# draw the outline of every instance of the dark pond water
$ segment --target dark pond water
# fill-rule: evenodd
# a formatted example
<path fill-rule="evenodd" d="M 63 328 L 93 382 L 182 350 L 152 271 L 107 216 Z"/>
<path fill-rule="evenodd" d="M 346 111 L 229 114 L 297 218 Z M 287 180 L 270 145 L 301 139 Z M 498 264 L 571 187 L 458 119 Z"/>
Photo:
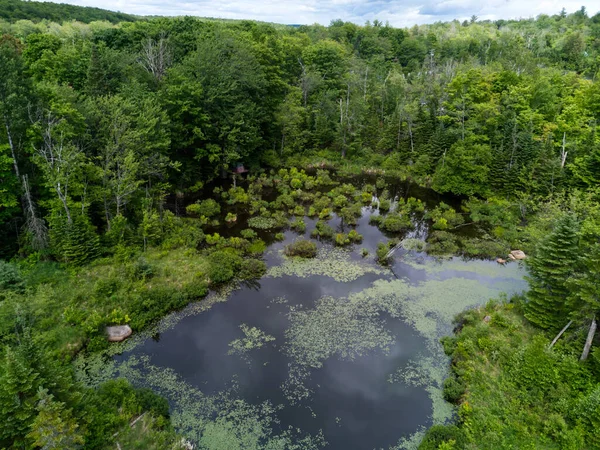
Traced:
<path fill-rule="evenodd" d="M 275 436 L 287 436 L 277 448 L 312 448 L 307 441 L 292 447 L 300 439 L 321 434 L 328 448 L 338 450 L 408 448 L 417 441 L 419 429 L 451 418 L 452 408 L 441 399 L 441 386 L 448 362 L 441 349 L 438 338 L 451 332 L 453 316 L 464 309 L 482 304 L 503 292 L 518 292 L 524 288 L 522 269 L 516 264 L 501 266 L 489 261 L 463 261 L 456 259 L 438 262 L 421 254 L 399 251 L 389 269 L 378 267 L 372 257 L 362 258 L 358 250 L 365 247 L 373 255 L 378 243 L 387 239 L 376 227 L 368 224 L 368 216 L 374 212 L 366 207 L 356 229 L 365 237 L 362 244 L 346 250 L 337 250 L 322 242 L 317 260 L 295 264 L 286 260 L 281 253 L 283 246 L 299 236 L 287 230 L 285 242 L 271 244 L 265 258 L 270 270 L 258 283 L 233 291 L 224 302 L 218 302 L 203 312 L 173 315 L 152 338 L 135 340 L 111 361 L 115 367 L 140 358 L 147 362 L 131 381 L 156 389 L 169 399 L 177 428 L 205 448 L 259 448 Z M 244 415 L 244 425 L 236 422 L 236 430 L 207 426 L 231 411 L 231 403 L 195 409 L 190 406 L 193 402 L 204 402 L 205 398 L 217 398 L 224 393 L 246 405 L 274 405 L 273 409 L 254 420 L 251 413 Z M 410 236 L 424 238 L 427 234 L 427 222 L 419 221 Z M 176 378 L 178 388 L 171 387 L 176 381 L 154 381 L 163 371 Z M 335 228 L 344 228 L 339 218 L 329 222 Z M 307 218 L 307 237 L 316 221 Z M 237 412 L 227 420 L 237 421 Z M 128 371 L 115 372 L 127 377 Z"/>

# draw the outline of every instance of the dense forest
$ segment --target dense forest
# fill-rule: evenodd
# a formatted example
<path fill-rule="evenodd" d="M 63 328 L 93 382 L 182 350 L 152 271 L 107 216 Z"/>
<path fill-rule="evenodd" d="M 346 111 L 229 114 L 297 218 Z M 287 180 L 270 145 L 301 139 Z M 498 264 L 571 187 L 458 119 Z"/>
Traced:
<path fill-rule="evenodd" d="M 375 175 L 414 182 L 460 199 L 462 208 L 440 207 L 429 215 L 438 231 L 428 239 L 433 253 L 495 258 L 513 247 L 527 251 L 530 291 L 508 304 L 490 303 L 485 310 L 468 312 L 457 319 L 457 336 L 444 342 L 454 371 L 446 386 L 446 397 L 459 405 L 457 425 L 432 427 L 422 448 L 600 448 L 600 352 L 592 344 L 600 301 L 600 83 L 600 14 L 590 17 L 585 9 L 527 20 L 457 21 L 399 29 L 378 21 L 361 26 L 337 20 L 329 24 L 292 27 L 244 21 L 205 20 L 191 17 L 142 19 L 101 10 L 46 3 L 0 0 L 0 329 L 2 348 L 0 383 L 0 448 L 112 448 L 116 434 L 123 448 L 187 448 L 168 422 L 168 406 L 162 398 L 117 379 L 94 391 L 77 385 L 70 361 L 80 351 L 94 352 L 105 347 L 104 326 L 127 323 L 136 331 L 231 279 L 259 279 L 265 268 L 259 257 L 265 245 L 250 229 L 239 238 L 207 234 L 221 208 L 215 201 L 198 201 L 209 186 L 242 165 L 255 177 L 247 189 L 235 187 L 223 195 L 225 203 L 246 205 L 268 229 L 286 226 L 302 187 L 324 182 L 330 172 Z M 355 194 L 341 186 L 330 203 L 314 201 L 315 214 L 325 217 L 334 209 L 351 220 L 354 211 L 345 202 Z M 447 230 L 467 222 L 477 224 L 487 235 L 482 241 L 456 242 Z M 273 206 L 254 195 L 266 184 L 286 186 Z M 399 214 L 381 226 L 401 231 Z M 568 323 L 570 327 L 550 350 L 549 341 Z M 142 428 L 129 426 L 130 421 L 147 411 Z"/>

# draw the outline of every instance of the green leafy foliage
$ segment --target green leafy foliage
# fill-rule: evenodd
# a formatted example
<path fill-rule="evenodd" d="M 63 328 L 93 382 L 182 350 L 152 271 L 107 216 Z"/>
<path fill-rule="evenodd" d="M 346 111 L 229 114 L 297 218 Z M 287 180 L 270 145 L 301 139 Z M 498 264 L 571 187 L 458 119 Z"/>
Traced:
<path fill-rule="evenodd" d="M 299 256 L 305 258 L 314 258 L 317 254 L 317 244 L 309 240 L 299 240 L 287 245 L 285 249 L 285 254 L 288 256 Z"/>

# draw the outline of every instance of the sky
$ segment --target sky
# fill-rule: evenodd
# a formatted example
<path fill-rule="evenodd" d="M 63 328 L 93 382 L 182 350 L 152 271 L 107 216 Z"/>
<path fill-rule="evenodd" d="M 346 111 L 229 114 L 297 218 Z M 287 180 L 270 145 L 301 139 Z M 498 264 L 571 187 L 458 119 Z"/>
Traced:
<path fill-rule="evenodd" d="M 482 20 L 490 20 L 534 17 L 540 14 L 557 14 L 563 7 L 570 13 L 585 6 L 590 16 L 600 11 L 600 0 L 56 0 L 61 2 L 85 6 L 92 6 L 139 15 L 157 15 L 174 16 L 187 15 L 207 17 L 256 20 L 287 24 L 308 24 L 319 23 L 327 26 L 335 18 L 360 24 L 377 19 L 397 27 L 409 27 L 413 25 L 458 19 L 463 20 L 475 15 Z"/>

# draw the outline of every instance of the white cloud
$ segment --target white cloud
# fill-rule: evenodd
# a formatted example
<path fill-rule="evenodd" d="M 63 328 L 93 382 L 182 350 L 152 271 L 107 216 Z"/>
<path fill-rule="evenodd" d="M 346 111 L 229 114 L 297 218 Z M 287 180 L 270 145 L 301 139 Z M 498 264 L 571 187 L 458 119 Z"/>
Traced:
<path fill-rule="evenodd" d="M 600 0 L 405 0 L 230 0 L 126 0 L 60 0 L 64 2 L 84 6 L 92 6 L 139 15 L 166 15 L 171 16 L 186 15 L 240 19 L 251 19 L 271 22 L 293 24 L 306 24 L 319 23 L 326 25 L 337 18 L 363 25 L 368 20 L 378 19 L 395 26 L 406 27 L 419 24 L 456 19 L 463 20 L 475 15 L 482 19 L 502 19 L 534 17 L 540 14 L 556 14 L 564 7 L 569 12 L 573 12 L 585 5 L 590 15 L 600 11 Z"/>

